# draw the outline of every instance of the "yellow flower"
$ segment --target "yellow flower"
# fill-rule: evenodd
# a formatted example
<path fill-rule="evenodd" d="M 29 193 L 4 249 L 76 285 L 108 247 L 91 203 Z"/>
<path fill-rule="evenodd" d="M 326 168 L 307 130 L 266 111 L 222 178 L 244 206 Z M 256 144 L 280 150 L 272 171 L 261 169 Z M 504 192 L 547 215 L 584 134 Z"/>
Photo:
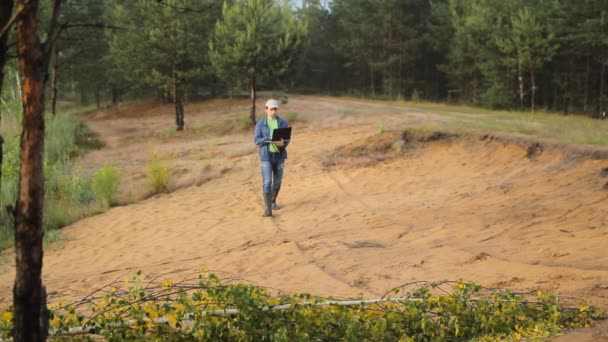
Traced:
<path fill-rule="evenodd" d="M 178 320 L 177 314 L 173 313 L 171 313 L 167 315 L 167 318 L 171 327 L 176 328 L 177 324 L 177 320 Z"/>
<path fill-rule="evenodd" d="M 59 316 L 55 315 L 50 321 L 49 323 L 51 327 L 55 328 L 59 328 L 61 324 L 61 322 Z"/>
<path fill-rule="evenodd" d="M 3 320 L 8 322 L 12 321 L 13 317 L 13 316 L 12 312 L 8 311 L 4 313 L 3 312 L 2 318 Z"/>
<path fill-rule="evenodd" d="M 177 312 L 183 312 L 185 308 L 184 304 L 176 302 L 172 304 L 174 305 L 173 306 Z"/>
<path fill-rule="evenodd" d="M 168 289 L 172 287 L 172 285 L 173 285 L 171 280 L 169 279 L 168 279 L 164 281 L 162 285 L 163 289 Z"/>

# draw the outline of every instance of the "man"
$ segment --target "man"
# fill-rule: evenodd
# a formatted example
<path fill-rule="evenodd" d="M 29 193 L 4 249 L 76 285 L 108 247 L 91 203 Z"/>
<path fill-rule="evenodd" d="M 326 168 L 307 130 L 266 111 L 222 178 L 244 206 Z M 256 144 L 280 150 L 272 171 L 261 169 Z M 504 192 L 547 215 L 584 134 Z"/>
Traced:
<path fill-rule="evenodd" d="M 263 181 L 262 187 L 265 206 L 264 217 L 272 217 L 272 209 L 277 210 L 280 209 L 275 201 L 280 190 L 284 167 L 284 161 L 287 157 L 286 147 L 290 142 L 282 140 L 271 142 L 272 132 L 277 128 L 284 128 L 288 127 L 288 122 L 278 116 L 279 104 L 277 100 L 269 99 L 266 103 L 265 107 L 266 117 L 257 122 L 254 133 L 254 141 L 259 147 L 259 154 L 261 162 L 262 179 Z"/>

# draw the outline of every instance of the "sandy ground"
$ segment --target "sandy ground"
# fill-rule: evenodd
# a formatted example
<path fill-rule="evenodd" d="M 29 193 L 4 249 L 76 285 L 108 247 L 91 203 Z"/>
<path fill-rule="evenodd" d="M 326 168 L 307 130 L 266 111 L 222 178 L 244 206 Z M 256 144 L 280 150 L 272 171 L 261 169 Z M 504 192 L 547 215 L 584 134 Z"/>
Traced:
<path fill-rule="evenodd" d="M 279 203 L 283 206 L 272 219 L 262 217 L 261 180 L 258 157 L 250 132 L 232 130 L 218 136 L 212 127 L 247 112 L 246 101 L 217 100 L 186 106 L 187 132 L 173 134 L 172 106 L 129 106 L 116 113 L 92 113 L 82 117 L 107 145 L 105 149 L 89 153 L 77 165 L 88 174 L 109 160 L 123 171 L 122 199 L 138 198 L 147 192 L 147 164 L 154 155 L 170 165 L 173 191 L 86 218 L 62 230 L 66 240 L 47 247 L 44 260 L 44 281 L 50 292 L 50 299 L 82 297 L 90 291 L 138 269 L 148 276 L 165 273 L 176 274 L 204 267 L 219 274 L 235 276 L 260 285 L 288 292 L 307 292 L 320 295 L 379 297 L 395 286 L 415 280 L 466 280 L 493 287 L 521 290 L 550 289 L 562 296 L 578 297 L 608 309 L 608 191 L 601 171 L 608 166 L 608 159 L 592 159 L 565 146 L 546 145 L 536 157 L 527 157 L 529 142 L 502 137 L 483 138 L 478 134 L 416 145 L 401 156 L 366 168 L 341 164 L 327 169 L 322 163 L 334 149 L 378 134 L 380 121 L 389 130 L 446 120 L 431 112 L 420 112 L 387 103 L 366 103 L 328 98 L 291 97 L 280 113 L 298 112 Z M 11 256 L 0 267 L 0 302 L 9 302 L 14 273 Z M 581 333 L 591 340 L 608 340 L 605 327 Z"/>

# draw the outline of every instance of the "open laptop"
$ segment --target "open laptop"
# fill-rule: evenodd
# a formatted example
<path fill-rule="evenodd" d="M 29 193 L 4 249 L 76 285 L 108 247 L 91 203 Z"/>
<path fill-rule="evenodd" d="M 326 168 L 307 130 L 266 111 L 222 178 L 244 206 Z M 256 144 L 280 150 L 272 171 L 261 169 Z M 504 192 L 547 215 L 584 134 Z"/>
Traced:
<path fill-rule="evenodd" d="M 271 140 L 274 141 L 279 141 L 282 139 L 286 141 L 289 141 L 291 137 L 292 127 L 287 127 L 283 128 L 277 128 L 273 130 L 273 132 Z"/>

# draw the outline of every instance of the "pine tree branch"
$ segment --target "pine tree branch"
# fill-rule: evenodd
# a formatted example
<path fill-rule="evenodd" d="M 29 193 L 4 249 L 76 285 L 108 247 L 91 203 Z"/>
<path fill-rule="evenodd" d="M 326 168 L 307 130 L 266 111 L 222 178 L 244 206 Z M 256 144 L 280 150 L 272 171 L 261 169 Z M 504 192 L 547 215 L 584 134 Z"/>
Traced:
<path fill-rule="evenodd" d="M 162 0 L 157 0 L 157 2 L 161 5 L 171 8 L 180 12 L 197 13 L 203 13 L 211 9 L 211 8 L 215 5 L 211 4 L 202 8 L 196 9 L 189 7 L 182 7 L 173 5 L 166 2 Z"/>
<path fill-rule="evenodd" d="M 110 29 L 117 30 L 129 30 L 129 28 L 105 24 L 103 23 L 75 23 L 73 24 L 64 24 L 62 25 L 62 29 L 79 28 L 83 27 L 86 28 Z"/>

